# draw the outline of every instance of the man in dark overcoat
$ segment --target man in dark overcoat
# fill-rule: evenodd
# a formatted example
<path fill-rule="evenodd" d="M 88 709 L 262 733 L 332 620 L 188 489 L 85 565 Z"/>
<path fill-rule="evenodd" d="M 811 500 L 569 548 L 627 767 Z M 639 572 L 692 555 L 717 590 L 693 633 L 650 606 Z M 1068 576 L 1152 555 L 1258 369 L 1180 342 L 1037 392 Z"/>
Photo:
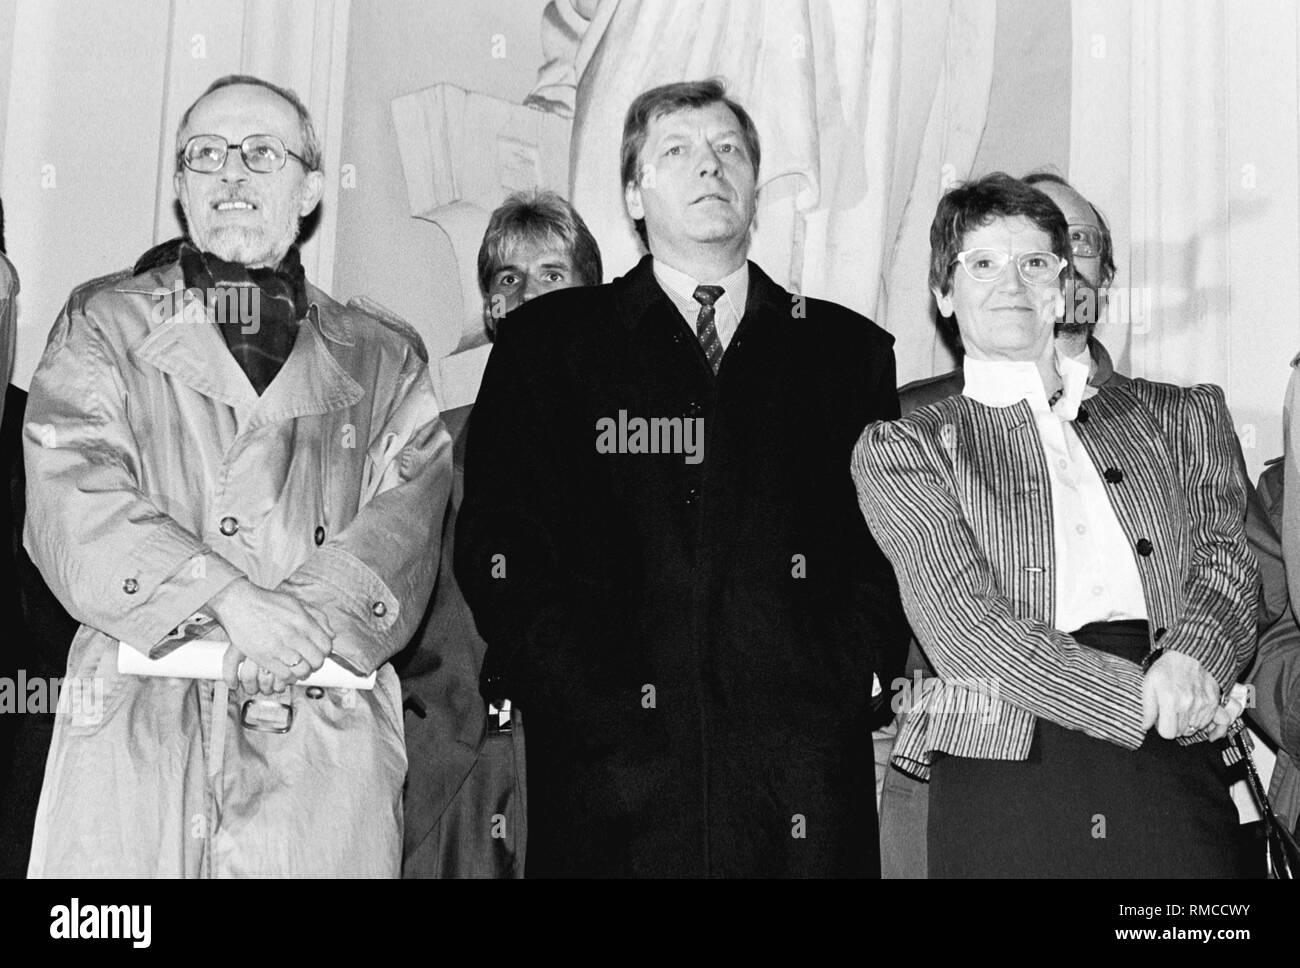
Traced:
<path fill-rule="evenodd" d="M 905 656 L 908 635 L 892 572 L 861 518 L 849 472 L 851 450 L 867 422 L 898 416 L 892 338 L 869 320 L 840 306 L 787 292 L 746 259 L 761 155 L 755 124 L 717 81 L 672 84 L 645 92 L 632 103 L 624 129 L 621 171 L 627 208 L 651 254 L 614 283 L 541 295 L 502 321 L 470 423 L 455 570 L 488 648 L 481 685 L 488 701 L 509 695 L 528 723 L 529 876 L 877 876 L 879 869 L 870 722 L 876 679 L 888 683 Z"/>

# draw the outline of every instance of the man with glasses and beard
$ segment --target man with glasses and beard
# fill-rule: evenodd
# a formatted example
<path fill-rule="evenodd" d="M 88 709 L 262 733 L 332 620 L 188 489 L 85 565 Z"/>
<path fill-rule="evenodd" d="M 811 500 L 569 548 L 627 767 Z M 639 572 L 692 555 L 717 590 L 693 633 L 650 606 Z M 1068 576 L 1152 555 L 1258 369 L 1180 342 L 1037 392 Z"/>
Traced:
<path fill-rule="evenodd" d="M 59 712 L 37 818 L 30 877 L 397 876 L 401 853 L 401 789 L 406 766 L 397 675 L 386 661 L 409 641 L 428 599 L 438 567 L 439 530 L 451 484 L 450 439 L 439 417 L 423 345 L 410 328 L 340 305 L 306 281 L 296 245 L 300 221 L 314 210 L 322 195 L 321 153 L 307 110 L 292 92 L 256 78 L 230 75 L 215 82 L 185 113 L 178 132 L 175 183 L 189 235 L 161 264 L 89 283 L 75 290 L 53 328 L 31 387 L 24 441 L 30 488 L 25 543 L 55 594 L 80 624 L 67 664 L 69 681 L 103 683 L 101 700 Z M 228 639 L 222 680 L 130 676 L 118 672 L 118 643 L 158 659 L 194 628 L 215 623 Z M 328 666 L 330 673 L 377 674 L 373 690 L 304 686 L 301 681 Z"/>

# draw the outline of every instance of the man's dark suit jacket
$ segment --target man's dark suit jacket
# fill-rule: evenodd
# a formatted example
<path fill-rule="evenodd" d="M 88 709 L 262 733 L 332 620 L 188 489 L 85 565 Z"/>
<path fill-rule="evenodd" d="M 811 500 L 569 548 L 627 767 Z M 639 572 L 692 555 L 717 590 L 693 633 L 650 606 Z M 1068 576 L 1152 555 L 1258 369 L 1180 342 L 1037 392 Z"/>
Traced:
<path fill-rule="evenodd" d="M 609 285 L 554 292 L 518 308 L 501 325 L 469 426 L 465 500 L 457 527 L 456 572 L 488 647 L 483 679 L 485 697 L 507 694 L 521 707 L 528 727 L 529 875 L 698 876 L 878 874 L 878 854 L 868 720 L 873 669 L 900 664 L 908 637 L 892 572 L 859 514 L 848 466 L 852 448 L 867 422 L 898 416 L 892 338 L 865 318 L 834 304 L 790 295 L 751 263 L 747 309 L 715 378 L 693 333 L 655 280 L 650 257 Z M 706 436 L 702 463 L 687 463 L 683 454 L 598 453 L 598 420 L 630 417 L 702 418 Z"/>

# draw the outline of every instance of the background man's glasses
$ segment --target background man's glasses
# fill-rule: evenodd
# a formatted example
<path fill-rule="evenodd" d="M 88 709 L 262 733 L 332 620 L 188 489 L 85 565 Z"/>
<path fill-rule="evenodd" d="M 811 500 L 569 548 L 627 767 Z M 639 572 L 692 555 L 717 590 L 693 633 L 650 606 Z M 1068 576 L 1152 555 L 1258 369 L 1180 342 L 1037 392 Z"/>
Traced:
<path fill-rule="evenodd" d="M 238 149 L 247 168 L 254 173 L 272 173 L 283 169 L 289 157 L 296 159 L 306 167 L 306 163 L 301 156 L 288 149 L 278 136 L 266 134 L 252 134 L 238 144 L 229 144 L 223 136 L 202 134 L 188 138 L 180 153 L 180 158 L 189 170 L 199 173 L 214 173 L 224 169 L 230 148 Z"/>
<path fill-rule="evenodd" d="M 1013 258 L 1009 253 L 993 249 L 981 248 L 959 252 L 953 263 L 959 263 L 971 278 L 980 282 L 991 282 L 999 279 Z M 1045 285 L 1054 282 L 1067 263 L 1051 252 L 1036 251 L 1019 254 L 1014 260 L 1021 279 L 1028 285 Z"/>
<path fill-rule="evenodd" d="M 1101 233 L 1097 227 L 1083 224 L 1070 224 L 1068 228 L 1071 251 L 1075 257 L 1090 258 L 1100 257 L 1101 247 Z"/>

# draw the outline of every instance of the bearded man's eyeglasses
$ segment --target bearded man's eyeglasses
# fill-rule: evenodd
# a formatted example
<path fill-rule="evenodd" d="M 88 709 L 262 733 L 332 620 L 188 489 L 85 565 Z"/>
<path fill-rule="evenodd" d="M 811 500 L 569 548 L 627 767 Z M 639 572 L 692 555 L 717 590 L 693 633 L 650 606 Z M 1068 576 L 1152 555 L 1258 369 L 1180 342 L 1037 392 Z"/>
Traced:
<path fill-rule="evenodd" d="M 307 169 L 307 164 L 301 156 L 287 148 L 278 136 L 267 134 L 256 134 L 250 135 L 237 144 L 229 144 L 223 136 L 208 134 L 200 134 L 187 139 L 178 157 L 189 170 L 199 173 L 214 173 L 222 170 L 226 164 L 229 149 L 238 149 L 245 165 L 251 171 L 257 173 L 272 173 L 283 169 L 289 157 L 295 158 Z"/>
<path fill-rule="evenodd" d="M 1097 227 L 1084 224 L 1071 224 L 1068 226 L 1069 240 L 1072 254 L 1076 257 L 1087 258 L 1095 258 L 1100 256 L 1102 244 L 1101 232 Z"/>

